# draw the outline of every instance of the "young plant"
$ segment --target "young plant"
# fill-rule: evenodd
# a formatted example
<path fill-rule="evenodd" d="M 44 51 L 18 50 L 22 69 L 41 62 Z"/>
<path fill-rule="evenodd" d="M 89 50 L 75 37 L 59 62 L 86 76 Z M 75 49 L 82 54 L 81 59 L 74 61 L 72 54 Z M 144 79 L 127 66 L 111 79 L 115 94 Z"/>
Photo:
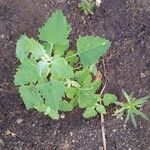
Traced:
<path fill-rule="evenodd" d="M 91 0 L 81 0 L 81 1 L 78 6 L 79 7 L 81 11 L 83 11 L 86 15 L 93 14 L 93 12 L 92 12 L 95 6 L 95 3 Z"/>
<path fill-rule="evenodd" d="M 39 29 L 39 36 L 38 34 L 39 41 L 37 41 L 32 38 L 27 37 L 26 35 L 22 35 L 17 42 L 16 51 L 16 55 L 20 62 L 21 63 L 17 69 L 15 76 L 15 85 L 19 88 L 19 92 L 22 98 L 27 109 L 35 109 L 49 116 L 53 119 L 59 119 L 59 114 L 62 112 L 72 111 L 74 107 L 79 107 L 85 110 L 95 108 L 98 112 L 102 106 L 98 104 L 99 100 L 99 95 L 95 93 L 100 86 L 101 81 L 94 80 L 93 76 L 96 71 L 96 63 L 101 56 L 106 53 L 107 50 L 110 46 L 110 42 L 100 37 L 90 36 L 80 36 L 77 40 L 77 50 L 69 50 L 69 43 L 68 36 L 71 30 L 71 28 L 62 12 L 58 10 L 50 17 L 43 27 Z"/>
<path fill-rule="evenodd" d="M 98 113 L 105 115 L 106 113 L 106 107 L 107 107 L 112 104 L 116 104 L 114 103 L 117 102 L 117 97 L 114 95 L 109 93 L 105 93 L 103 97 L 99 97 L 99 101 L 97 103 L 96 102 L 94 106 L 86 108 L 86 109 L 83 115 L 85 118 L 88 118 L 96 116 Z"/>
<path fill-rule="evenodd" d="M 137 99 L 132 95 L 134 94 L 129 95 L 124 91 L 123 90 L 123 95 L 124 95 L 127 101 L 126 103 L 120 102 L 118 102 L 114 103 L 118 105 L 122 108 L 116 110 L 114 114 L 114 116 L 117 116 L 117 118 L 121 118 L 126 111 L 127 114 L 127 116 L 125 120 L 126 123 L 129 119 L 130 118 L 132 122 L 135 127 L 137 126 L 135 117 L 136 115 L 139 116 L 143 117 L 144 119 L 149 120 L 147 116 L 142 112 L 139 110 L 147 101 L 150 97 L 149 96 L 143 97 L 139 99 Z"/>

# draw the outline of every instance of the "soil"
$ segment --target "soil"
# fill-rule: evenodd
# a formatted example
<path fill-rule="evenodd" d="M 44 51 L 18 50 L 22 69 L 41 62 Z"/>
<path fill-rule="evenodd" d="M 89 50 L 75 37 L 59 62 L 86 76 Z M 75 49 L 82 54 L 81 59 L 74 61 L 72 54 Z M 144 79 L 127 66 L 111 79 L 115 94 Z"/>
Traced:
<path fill-rule="evenodd" d="M 26 33 L 27 35 L 36 37 L 38 28 L 44 23 L 54 10 L 59 9 L 63 10 L 73 28 L 70 38 L 71 42 L 71 47 L 75 49 L 76 38 L 80 35 L 98 35 L 108 39 L 113 43 L 108 53 L 103 58 L 105 65 L 105 70 L 103 69 L 101 60 L 98 66 L 99 69 L 106 73 L 106 76 L 104 80 L 107 84 L 105 92 L 110 92 L 116 94 L 120 100 L 123 100 L 121 89 L 125 89 L 128 93 L 132 92 L 138 97 L 145 96 L 150 93 L 150 0 L 103 0 L 100 8 L 95 8 L 94 15 L 85 16 L 78 8 L 78 1 L 74 0 L 0 0 L 0 149 L 3 150 L 102 150 L 101 122 L 99 116 L 92 119 L 84 119 L 81 114 L 82 112 L 79 110 L 66 114 L 65 119 L 61 119 L 60 121 L 54 121 L 47 117 L 33 110 L 27 111 L 24 106 L 16 88 L 13 83 L 13 78 L 18 62 L 15 56 L 15 44 L 20 35 Z M 111 115 L 114 108 L 110 108 L 109 114 L 105 118 L 105 122 L 107 145 L 107 150 L 150 150 L 150 123 L 138 117 L 138 127 L 135 129 L 130 121 L 125 125 L 123 120 L 117 120 L 113 117 Z M 146 114 L 150 114 L 150 105 L 149 103 L 142 109 Z"/>

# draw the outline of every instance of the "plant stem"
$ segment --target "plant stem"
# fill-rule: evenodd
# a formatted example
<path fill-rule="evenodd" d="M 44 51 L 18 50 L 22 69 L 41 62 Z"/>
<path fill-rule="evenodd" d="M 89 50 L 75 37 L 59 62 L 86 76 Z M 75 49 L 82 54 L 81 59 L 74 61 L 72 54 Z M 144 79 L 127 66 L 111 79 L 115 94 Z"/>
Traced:
<path fill-rule="evenodd" d="M 107 146 L 106 139 L 105 127 L 104 122 L 104 116 L 105 115 L 101 114 L 101 128 L 102 134 L 103 146 L 104 150 L 107 150 L 107 147 L 106 144 Z M 100 93 L 100 97 L 101 97 L 106 87 L 107 83 L 108 82 L 106 82 L 102 89 Z M 104 73 L 104 77 L 106 77 L 106 71 L 104 59 L 103 60 L 103 65 Z"/>
<path fill-rule="evenodd" d="M 107 150 L 106 144 L 107 146 L 106 142 L 106 139 L 105 134 L 106 136 L 105 131 L 104 120 L 104 116 L 105 115 L 101 114 L 101 123 L 102 137 L 104 150 Z M 102 89 L 100 93 L 100 97 L 101 97 L 103 92 L 105 88 L 107 83 L 106 82 Z"/>
<path fill-rule="evenodd" d="M 66 58 L 66 59 L 69 58 L 79 55 L 79 53 L 78 53 L 71 55 L 67 57 Z"/>
<path fill-rule="evenodd" d="M 102 113 L 101 115 L 101 126 L 102 134 L 103 144 L 104 150 L 107 150 L 106 144 L 107 146 L 106 142 L 105 131 L 104 121 L 104 117 Z"/>
<path fill-rule="evenodd" d="M 83 68 L 83 66 L 79 66 L 75 68 L 73 68 L 73 70 L 77 70 L 81 68 Z"/>

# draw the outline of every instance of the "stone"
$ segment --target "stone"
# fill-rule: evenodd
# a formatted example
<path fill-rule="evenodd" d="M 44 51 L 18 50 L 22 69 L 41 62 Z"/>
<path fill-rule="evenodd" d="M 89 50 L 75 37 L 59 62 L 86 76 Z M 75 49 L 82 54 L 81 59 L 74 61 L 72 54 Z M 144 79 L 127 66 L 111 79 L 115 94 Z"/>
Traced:
<path fill-rule="evenodd" d="M 21 124 L 23 121 L 23 119 L 18 119 L 15 121 L 19 124 Z"/>

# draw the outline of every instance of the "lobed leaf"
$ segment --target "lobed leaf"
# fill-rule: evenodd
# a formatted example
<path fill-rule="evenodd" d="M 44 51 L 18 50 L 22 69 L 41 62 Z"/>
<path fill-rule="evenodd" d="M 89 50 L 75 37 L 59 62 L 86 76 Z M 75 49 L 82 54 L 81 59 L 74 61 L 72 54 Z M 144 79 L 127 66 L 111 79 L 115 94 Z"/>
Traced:
<path fill-rule="evenodd" d="M 77 41 L 77 48 L 81 63 L 82 64 L 85 66 L 91 66 L 91 65 L 96 63 L 99 58 L 104 54 L 105 54 L 107 50 L 110 46 L 110 42 L 107 40 L 106 40 L 103 38 L 92 36 L 87 36 L 81 37 L 81 35 Z"/>
<path fill-rule="evenodd" d="M 19 91 L 21 96 L 22 97 L 26 107 L 28 109 L 34 108 L 36 106 L 40 105 L 43 101 L 43 99 L 42 99 L 40 94 L 36 86 L 32 84 L 31 85 L 25 86 L 23 86 L 19 87 Z"/>
<path fill-rule="evenodd" d="M 51 69 L 53 76 L 57 76 L 65 78 L 69 78 L 67 79 L 72 78 L 74 77 L 74 73 L 72 67 L 68 65 L 67 61 L 63 58 L 59 56 L 55 55 L 57 56 L 54 56 L 54 62 L 52 64 Z"/>
<path fill-rule="evenodd" d="M 44 103 L 40 103 L 39 105 L 34 106 L 35 109 L 40 112 L 45 113 L 43 114 L 47 115 L 53 119 L 59 119 L 59 115 L 58 111 L 54 111 L 47 105 L 43 102 Z"/>
<path fill-rule="evenodd" d="M 117 100 L 117 98 L 114 94 L 106 93 L 103 98 L 103 101 L 105 106 L 109 106 L 110 104 L 114 104 Z"/>
<path fill-rule="evenodd" d="M 79 98 L 78 99 L 79 107 L 81 108 L 85 108 L 95 106 L 95 105 L 98 101 L 99 99 L 99 95 L 95 94 L 96 93 L 91 90 L 92 89 L 83 90 L 85 89 L 80 89 L 78 94 Z"/>
<path fill-rule="evenodd" d="M 98 105 L 96 108 L 97 111 L 102 114 L 106 114 L 106 110 L 104 106 L 102 105 Z"/>
<path fill-rule="evenodd" d="M 71 99 L 76 95 L 77 91 L 77 89 L 73 87 L 71 87 L 67 88 L 69 87 L 65 88 L 65 92 L 67 97 Z"/>
<path fill-rule="evenodd" d="M 91 86 L 94 92 L 96 92 L 100 87 L 102 83 L 103 82 L 99 80 L 95 80 L 95 81 L 91 83 Z"/>
<path fill-rule="evenodd" d="M 92 108 L 87 108 L 83 114 L 83 117 L 88 118 L 93 117 L 97 115 L 97 113 L 94 107 L 90 107 Z"/>
<path fill-rule="evenodd" d="M 89 70 L 87 69 L 89 68 L 82 68 L 84 69 L 80 71 L 76 71 L 75 76 L 75 80 L 77 80 L 79 84 L 83 87 L 90 87 L 92 79 L 92 75 L 91 75 Z"/>
<path fill-rule="evenodd" d="M 59 119 L 59 115 L 58 111 L 55 111 L 53 110 L 49 107 L 47 107 L 44 112 L 44 114 L 49 116 L 53 119 L 58 120 Z"/>
<path fill-rule="evenodd" d="M 17 42 L 16 51 L 16 55 L 17 57 L 21 62 L 25 60 L 23 59 L 27 59 L 28 55 L 31 53 L 33 58 L 38 59 L 43 55 L 46 53 L 46 52 L 41 44 L 40 44 L 32 38 L 31 39 L 26 36 L 27 35 L 22 35 L 18 41 Z"/>
<path fill-rule="evenodd" d="M 44 41 L 43 46 L 46 51 L 49 57 L 50 56 L 51 56 L 53 48 L 53 44 L 50 44 L 46 42 L 45 43 Z"/>
<path fill-rule="evenodd" d="M 35 82 L 40 79 L 40 70 L 38 66 L 35 62 L 28 60 L 24 61 L 17 69 L 17 71 L 14 77 L 15 79 L 14 81 L 15 85 L 24 85 L 28 83 Z"/>
<path fill-rule="evenodd" d="M 60 110 L 65 112 L 72 111 L 73 107 L 68 101 L 64 100 L 60 102 Z"/>
<path fill-rule="evenodd" d="M 71 27 L 69 23 L 68 25 L 68 23 L 65 16 L 63 15 L 62 11 L 58 10 L 56 12 L 52 14 L 52 15 L 48 20 L 47 22 L 43 27 L 39 29 L 39 34 L 38 36 L 41 41 L 45 41 L 49 43 L 49 44 L 53 44 L 57 52 L 58 51 L 59 51 L 63 49 L 63 51 L 67 50 L 69 44 L 69 40 L 67 40 L 69 34 L 71 30 Z M 62 52 L 61 53 L 62 55 Z"/>
<path fill-rule="evenodd" d="M 65 89 L 64 84 L 60 81 L 52 80 L 50 81 L 49 81 L 46 83 L 39 86 L 39 88 L 40 92 L 45 100 L 45 103 L 52 109 L 50 110 L 57 111 L 59 110 L 59 106 L 63 96 L 64 96 Z"/>
<path fill-rule="evenodd" d="M 77 95 L 70 100 L 70 104 L 71 104 L 73 108 L 77 106 L 78 106 L 78 95 Z"/>
<path fill-rule="evenodd" d="M 67 51 L 66 55 L 66 59 L 70 64 L 70 65 L 74 66 L 73 65 L 79 61 L 79 58 L 74 54 L 77 54 L 77 52 L 73 50 L 68 50 L 70 51 Z"/>

